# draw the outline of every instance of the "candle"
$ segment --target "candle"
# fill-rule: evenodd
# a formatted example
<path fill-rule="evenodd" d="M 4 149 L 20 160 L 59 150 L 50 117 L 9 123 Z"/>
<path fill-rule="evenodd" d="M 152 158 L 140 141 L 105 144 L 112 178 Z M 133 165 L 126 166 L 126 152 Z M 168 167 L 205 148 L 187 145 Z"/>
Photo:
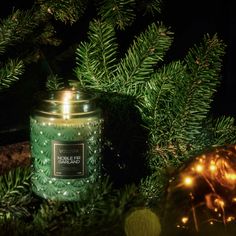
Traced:
<path fill-rule="evenodd" d="M 89 185 L 96 183 L 101 174 L 100 172 L 101 158 L 101 133 L 102 121 L 100 109 L 97 106 L 94 97 L 81 91 L 63 90 L 40 95 L 40 99 L 33 112 L 30 118 L 30 125 L 31 129 L 30 134 L 31 140 L 32 166 L 33 168 L 31 181 L 32 183 L 32 190 L 38 195 L 44 198 L 52 200 L 69 201 L 75 201 L 79 200 L 82 194 L 86 194 Z"/>

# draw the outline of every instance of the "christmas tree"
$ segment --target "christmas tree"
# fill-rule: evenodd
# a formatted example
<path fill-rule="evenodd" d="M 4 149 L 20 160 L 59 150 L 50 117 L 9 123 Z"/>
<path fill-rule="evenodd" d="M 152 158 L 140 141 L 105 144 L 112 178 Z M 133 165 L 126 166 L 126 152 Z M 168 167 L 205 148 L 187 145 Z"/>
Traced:
<path fill-rule="evenodd" d="M 162 219 L 167 188 L 171 173 L 189 161 L 191 157 L 211 147 L 234 143 L 236 139 L 236 131 L 233 117 L 210 117 L 211 104 L 218 86 L 225 46 L 217 35 L 206 35 L 200 43 L 192 47 L 184 58 L 172 61 L 166 57 L 174 40 L 174 34 L 164 23 L 154 22 L 161 9 L 161 1 L 122 1 L 93 1 L 66 0 L 56 1 L 39 0 L 34 2 L 33 7 L 26 10 L 16 10 L 1 21 L 0 36 L 0 54 L 1 58 L 0 85 L 1 90 L 11 89 L 16 81 L 22 78 L 24 71 L 36 61 L 41 61 L 47 77 L 41 86 L 45 89 L 59 89 L 72 84 L 95 93 L 100 97 L 99 102 L 104 112 L 104 151 L 103 156 L 104 176 L 96 186 L 91 186 L 89 193 L 81 197 L 81 202 L 58 202 L 43 200 L 33 194 L 30 185 L 31 167 L 17 168 L 0 177 L 0 223 L 3 235 L 9 232 L 13 235 L 64 235 L 68 233 L 79 235 L 138 235 L 136 230 L 132 233 L 132 224 L 140 224 L 132 221 L 132 213 L 136 209 L 145 209 L 139 213 L 154 222 L 148 228 L 156 227 L 156 233 L 160 230 L 159 219 L 153 217 L 147 209 L 151 209 Z M 50 47 L 53 47 L 53 57 L 57 52 L 56 47 L 60 47 L 60 41 L 55 34 L 56 22 L 64 22 L 66 26 L 76 24 L 80 27 L 86 18 L 89 27 L 76 43 L 72 43 L 65 53 L 59 53 L 58 58 L 66 57 L 73 50 L 75 54 L 75 60 L 73 81 L 68 78 L 62 78 L 52 70 L 53 61 L 50 54 Z M 144 14 L 149 24 L 137 32 L 126 47 L 121 47 L 119 37 L 123 36 L 131 29 L 135 31 L 136 18 Z"/>

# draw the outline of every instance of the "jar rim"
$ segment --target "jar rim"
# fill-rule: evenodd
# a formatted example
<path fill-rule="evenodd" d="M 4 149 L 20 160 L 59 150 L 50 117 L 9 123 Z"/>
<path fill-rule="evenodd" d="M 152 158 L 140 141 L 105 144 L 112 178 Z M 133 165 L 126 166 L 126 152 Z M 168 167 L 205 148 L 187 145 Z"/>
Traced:
<path fill-rule="evenodd" d="M 100 110 L 97 106 L 97 96 L 94 94 L 86 92 L 86 91 L 70 89 L 64 89 L 62 90 L 52 90 L 47 92 L 43 91 L 38 92 L 35 96 L 36 96 L 36 103 L 34 107 L 34 112 L 41 115 L 45 116 L 58 117 L 63 117 L 67 116 L 73 118 L 80 116 L 87 115 L 96 112 L 96 113 Z"/>
<path fill-rule="evenodd" d="M 41 101 L 42 100 L 50 102 L 53 100 L 55 102 L 62 103 L 63 101 L 63 96 L 65 97 L 66 93 L 67 94 L 71 95 L 66 97 L 72 102 L 82 102 L 98 98 L 95 95 L 88 92 L 84 90 L 65 89 L 64 89 L 60 90 L 51 90 L 47 92 L 48 91 L 39 91 L 39 92 L 35 94 L 37 100 L 38 97 Z"/>

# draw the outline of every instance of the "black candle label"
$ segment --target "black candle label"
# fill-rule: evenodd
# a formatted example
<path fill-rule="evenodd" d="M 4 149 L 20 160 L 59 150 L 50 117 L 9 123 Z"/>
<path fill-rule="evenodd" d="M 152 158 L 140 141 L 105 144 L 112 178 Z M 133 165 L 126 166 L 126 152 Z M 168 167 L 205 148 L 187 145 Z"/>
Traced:
<path fill-rule="evenodd" d="M 52 141 L 52 176 L 58 178 L 72 178 L 70 179 L 79 178 L 85 176 L 86 172 L 85 167 L 85 143 L 80 141 Z"/>

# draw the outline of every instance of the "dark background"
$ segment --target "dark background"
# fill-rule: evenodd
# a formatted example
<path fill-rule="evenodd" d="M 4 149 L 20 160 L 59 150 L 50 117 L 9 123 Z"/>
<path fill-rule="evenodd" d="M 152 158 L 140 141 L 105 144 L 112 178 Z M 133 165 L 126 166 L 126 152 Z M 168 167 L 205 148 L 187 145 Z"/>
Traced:
<path fill-rule="evenodd" d="M 236 16 L 233 1 L 227 0 L 204 0 L 193 1 L 181 0 L 175 1 L 167 0 L 163 0 L 162 14 L 156 19 L 162 21 L 165 25 L 169 26 L 175 34 L 174 42 L 167 56 L 172 60 L 184 58 L 189 48 L 200 42 L 206 33 L 212 35 L 216 33 L 224 41 L 227 46 L 222 68 L 221 79 L 221 84 L 215 96 L 211 112 L 213 116 L 228 115 L 235 117 L 236 113 L 236 104 L 235 106 L 236 95 L 235 90 L 236 86 L 234 62 L 236 58 L 236 33 Z M 45 66 L 45 61 L 40 61 L 32 64 L 26 70 L 22 79 L 9 90 L 0 92 L 0 104 L 1 108 L 0 115 L 0 145 L 28 139 L 28 120 L 33 94 L 41 88 L 46 79 Z M 86 12 L 80 22 L 68 27 L 60 23 L 54 23 L 57 31 L 57 36 L 63 40 L 62 46 L 55 48 L 43 48 L 47 55 L 47 59 L 53 64 L 58 64 L 55 68 L 55 72 L 64 77 L 73 78 L 73 69 L 75 65 L 75 55 L 69 48 L 85 38 L 88 24 L 95 14 L 95 9 L 91 7 Z M 134 35 L 143 30 L 152 19 L 138 14 L 135 24 L 124 33 L 118 32 L 118 38 L 122 48 L 126 48 L 132 40 Z M 19 0 L 17 1 L 1 1 L 0 6 L 0 17 L 3 18 L 12 12 L 12 8 L 16 8 L 26 9 L 31 7 L 33 0 Z M 58 61 L 57 56 L 65 51 L 72 53 L 69 57 L 65 57 L 65 61 Z"/>

